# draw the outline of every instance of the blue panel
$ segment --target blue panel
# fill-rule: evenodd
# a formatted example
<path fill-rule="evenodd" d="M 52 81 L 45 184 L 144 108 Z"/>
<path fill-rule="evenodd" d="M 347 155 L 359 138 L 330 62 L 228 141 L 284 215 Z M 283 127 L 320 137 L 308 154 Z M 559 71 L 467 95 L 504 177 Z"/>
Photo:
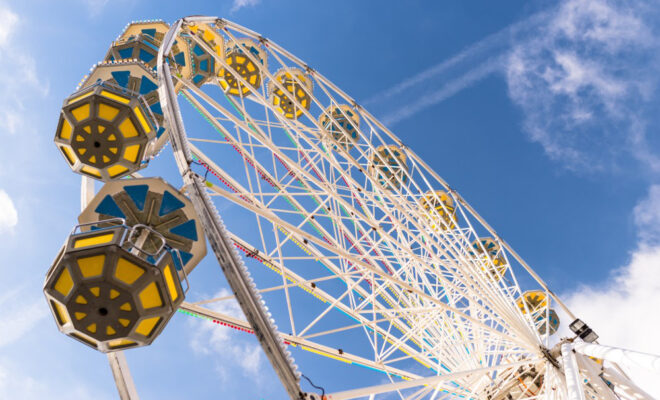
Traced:
<path fill-rule="evenodd" d="M 141 79 L 140 88 L 139 90 L 140 94 L 146 94 L 152 91 L 157 89 L 157 85 L 155 83 L 145 76 L 144 75 Z"/>
<path fill-rule="evenodd" d="M 104 198 L 96 208 L 95 212 L 115 217 L 125 218 L 125 215 L 114 200 L 110 195 L 106 195 Z"/>
<path fill-rule="evenodd" d="M 134 48 L 131 47 L 127 48 L 119 50 L 119 55 L 121 59 L 133 58 L 132 57 L 133 53 L 133 49 Z"/>
<path fill-rule="evenodd" d="M 143 211 L 147 194 L 148 193 L 149 185 L 137 185 L 125 186 L 124 190 L 129 196 L 133 201 L 137 208 L 141 211 Z"/>
<path fill-rule="evenodd" d="M 142 29 L 141 31 L 142 33 L 150 36 L 155 38 L 156 33 L 156 29 L 155 28 L 153 29 Z"/>
<path fill-rule="evenodd" d="M 185 204 L 168 191 L 166 190 L 163 195 L 161 206 L 159 212 L 159 216 L 162 216 L 168 214 L 185 206 Z"/>
<path fill-rule="evenodd" d="M 200 70 L 208 72 L 208 59 L 207 59 L 200 61 L 199 66 Z"/>
<path fill-rule="evenodd" d="M 163 115 L 162 106 L 161 108 L 160 102 L 156 102 L 150 106 L 151 111 L 156 114 Z"/>
<path fill-rule="evenodd" d="M 185 222 L 169 230 L 172 233 L 196 241 L 198 239 L 195 220 L 194 219 Z"/>
<path fill-rule="evenodd" d="M 148 63 L 156 57 L 152 54 L 143 49 L 140 49 L 139 55 L 139 59 L 145 62 L 146 63 Z"/>
<path fill-rule="evenodd" d="M 174 58 L 175 62 L 180 65 L 183 66 L 185 66 L 186 65 L 185 60 L 185 55 L 183 52 L 179 52 L 181 53 L 176 54 Z"/>
<path fill-rule="evenodd" d="M 130 71 L 113 71 L 115 72 L 111 72 L 112 77 L 114 78 L 118 85 L 122 86 L 122 87 L 126 88 L 129 82 L 130 75 Z"/>
<path fill-rule="evenodd" d="M 190 260 L 193 256 L 192 254 L 184 251 L 180 251 L 181 258 L 183 262 L 184 265 L 186 265 Z"/>
<path fill-rule="evenodd" d="M 193 49 L 193 53 L 198 56 L 200 56 L 204 54 L 205 53 L 203 49 L 198 45 L 194 45 L 196 46 Z"/>
<path fill-rule="evenodd" d="M 159 138 L 165 130 L 165 128 L 164 127 L 160 127 L 158 130 L 157 134 L 157 138 Z"/>
<path fill-rule="evenodd" d="M 198 84 L 204 77 L 203 75 L 199 74 L 194 77 L 193 77 L 192 81 L 196 84 Z"/>

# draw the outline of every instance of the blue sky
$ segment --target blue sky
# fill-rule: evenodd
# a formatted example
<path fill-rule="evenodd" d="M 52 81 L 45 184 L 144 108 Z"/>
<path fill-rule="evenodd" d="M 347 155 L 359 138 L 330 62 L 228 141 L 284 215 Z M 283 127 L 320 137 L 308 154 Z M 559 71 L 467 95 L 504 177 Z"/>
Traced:
<path fill-rule="evenodd" d="M 0 398 L 115 398 L 115 391 L 105 358 L 58 333 L 41 292 L 44 274 L 79 213 L 79 177 L 71 173 L 51 143 L 60 106 L 90 67 L 104 56 L 111 42 L 131 20 L 162 19 L 171 22 L 184 15 L 203 14 L 225 17 L 267 36 L 313 66 L 376 115 L 466 198 L 478 211 L 608 343 L 660 354 L 654 335 L 660 327 L 660 316 L 654 306 L 660 302 L 660 153 L 659 29 L 658 2 L 612 2 L 603 0 L 523 1 L 443 4 L 438 2 L 335 1 L 331 3 L 257 0 L 217 2 L 151 2 L 134 0 L 0 1 L 0 139 L 0 253 L 5 254 L 0 287 Z M 129 352 L 129 361 L 142 398 L 285 398 L 276 378 L 252 337 L 177 315 L 152 347 Z M 223 293 L 224 278 L 209 256 L 193 275 L 191 297 Z M 320 383 L 327 361 L 316 361 L 293 353 Z M 167 151 L 149 171 L 176 180 Z M 240 313 L 228 304 L 225 313 Z"/>

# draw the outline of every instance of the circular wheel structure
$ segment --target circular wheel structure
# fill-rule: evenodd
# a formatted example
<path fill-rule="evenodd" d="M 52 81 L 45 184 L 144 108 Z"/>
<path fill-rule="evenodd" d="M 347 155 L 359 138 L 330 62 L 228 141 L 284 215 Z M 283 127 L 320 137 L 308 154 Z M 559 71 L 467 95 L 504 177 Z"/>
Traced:
<path fill-rule="evenodd" d="M 254 32 L 226 20 L 207 17 L 190 17 L 177 21 L 161 39 L 156 69 L 164 122 L 185 186 L 182 191 L 190 196 L 217 257 L 247 318 L 247 322 L 213 311 L 211 304 L 228 298 L 208 299 L 194 303 L 183 302 L 178 311 L 256 334 L 291 398 L 315 398 L 299 391 L 300 378 L 290 357 L 278 358 L 289 347 L 329 359 L 336 372 L 312 377 L 317 385 L 340 390 L 325 394 L 327 400 L 358 398 L 417 399 L 459 398 L 464 399 L 612 399 L 614 387 L 621 398 L 639 398 L 640 390 L 619 372 L 618 365 L 569 351 L 594 341 L 593 332 L 569 311 L 517 253 L 513 251 L 452 187 L 381 123 L 325 77 L 275 43 Z M 188 52 L 212 67 L 213 73 L 201 80 L 181 72 L 182 52 Z M 555 308 L 561 308 L 579 338 L 559 341 L 551 339 L 560 322 Z M 368 369 L 374 378 L 359 385 L 329 381 L 360 367 Z M 232 204 L 232 222 L 224 230 L 214 206 Z M 266 311 L 258 302 L 263 299 L 279 328 L 262 318 Z M 193 132 L 184 131 L 196 113 L 200 119 Z M 197 129 L 202 120 L 208 129 Z"/>

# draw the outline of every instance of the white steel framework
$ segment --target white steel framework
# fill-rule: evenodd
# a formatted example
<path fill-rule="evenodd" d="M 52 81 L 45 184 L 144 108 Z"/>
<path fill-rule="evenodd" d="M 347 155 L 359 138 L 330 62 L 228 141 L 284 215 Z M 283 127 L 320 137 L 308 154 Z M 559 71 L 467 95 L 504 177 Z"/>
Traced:
<path fill-rule="evenodd" d="M 181 88 L 176 108 L 163 86 L 160 91 L 166 118 L 179 143 L 172 143 L 188 191 L 202 181 L 206 196 L 217 204 L 232 204 L 232 219 L 241 219 L 242 224 L 230 224 L 227 239 L 243 256 L 257 286 L 279 326 L 284 343 L 336 360 L 338 369 L 359 365 L 383 373 L 361 387 L 327 395 L 327 399 L 373 398 L 429 399 L 452 398 L 495 399 L 533 399 L 614 398 L 612 388 L 627 386 L 617 394 L 627 399 L 645 396 L 612 364 L 569 353 L 573 346 L 566 342 L 562 352 L 551 346 L 550 308 L 557 305 L 573 320 L 573 314 L 519 255 L 446 182 L 397 137 L 332 82 L 269 39 L 229 21 L 205 16 L 179 20 L 171 29 L 161 48 L 159 67 L 161 85 Z M 163 63 L 168 51 L 167 39 L 185 33 L 246 91 L 232 96 L 221 74 L 200 87 L 181 77 L 170 75 Z M 202 36 L 190 33 L 204 23 L 223 39 L 225 52 L 235 49 L 258 71 L 258 85 L 229 65 L 227 54 L 219 55 Z M 207 304 L 234 298 L 230 296 L 184 304 L 182 311 L 250 332 L 252 324 L 212 311 Z M 526 275 L 524 290 L 536 290 L 535 301 L 521 301 L 525 293 L 515 276 Z M 182 116 L 190 127 L 194 112 L 203 117 L 186 133 Z M 282 110 L 282 92 L 293 112 Z M 251 48 L 242 47 L 245 38 L 252 40 Z M 384 375 L 390 383 L 378 384 Z M 196 209 L 203 206 L 193 198 Z"/>

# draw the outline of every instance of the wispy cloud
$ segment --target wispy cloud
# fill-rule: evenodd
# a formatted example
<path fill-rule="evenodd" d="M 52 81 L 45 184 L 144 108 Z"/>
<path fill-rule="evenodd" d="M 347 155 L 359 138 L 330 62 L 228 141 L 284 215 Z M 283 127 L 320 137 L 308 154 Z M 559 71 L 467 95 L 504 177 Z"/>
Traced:
<path fill-rule="evenodd" d="M 18 27 L 21 21 L 19 16 L 8 7 L 0 3 L 0 70 L 4 71 L 0 76 L 0 85 L 3 95 L 0 99 L 0 133 L 5 133 L 15 134 L 26 128 L 27 114 L 34 111 L 29 108 L 29 103 L 33 98 L 46 96 L 49 90 L 47 82 L 40 79 L 34 58 L 18 44 L 18 37 L 14 34 L 20 31 Z"/>
<path fill-rule="evenodd" d="M 660 185 L 657 184 L 650 187 L 647 197 L 641 200 L 634 208 L 634 220 L 638 228 L 638 234 L 642 244 L 645 246 L 660 246 Z M 660 267 L 660 263 L 656 266 Z"/>
<path fill-rule="evenodd" d="M 45 300 L 40 297 L 35 299 L 25 288 L 17 288 L 6 292 L 0 298 L 0 333 L 0 348 L 11 344 L 22 338 L 26 333 L 30 331 L 48 315 L 48 310 L 45 304 Z"/>
<path fill-rule="evenodd" d="M 237 372 L 233 366 L 238 366 L 241 372 L 247 376 L 256 377 L 260 376 L 259 371 L 263 366 L 263 351 L 257 342 L 251 342 L 249 338 L 229 328 L 221 327 L 208 321 L 191 321 L 195 326 L 194 334 L 190 344 L 194 351 L 201 354 L 213 354 L 216 364 L 216 368 L 221 378 L 225 381 Z M 207 305 L 211 310 L 237 318 L 245 319 L 238 303 L 234 300 L 227 300 Z M 223 289 L 212 297 L 214 298 L 227 296 L 232 293 L 227 289 Z"/>
<path fill-rule="evenodd" d="M 18 214 L 11 198 L 4 190 L 0 189 L 0 233 L 10 231 L 17 225 L 18 221 Z"/>
<path fill-rule="evenodd" d="M 648 124 L 652 121 L 660 122 L 651 110 L 657 107 L 659 97 L 657 88 L 660 66 L 658 62 L 658 38 L 653 35 L 649 22 L 657 13 L 641 2 L 618 4 L 604 0 L 567 0 L 561 4 L 553 16 L 532 35 L 514 38 L 515 44 L 508 58 L 506 75 L 510 97 L 524 112 L 524 128 L 533 140 L 539 142 L 551 158 L 561 161 L 570 169 L 588 171 L 615 168 L 623 158 L 631 156 L 656 172 L 660 172 L 660 160 L 649 148 Z"/>
<path fill-rule="evenodd" d="M 235 12 L 242 8 L 247 7 L 253 7 L 259 4 L 261 0 L 234 0 L 230 12 Z"/>
<path fill-rule="evenodd" d="M 468 71 L 462 75 L 446 83 L 433 92 L 423 95 L 411 102 L 399 107 L 382 118 L 382 122 L 387 125 L 393 125 L 437 104 L 465 89 L 493 73 L 502 69 L 502 59 L 498 58 L 488 60 L 482 64 Z"/>

